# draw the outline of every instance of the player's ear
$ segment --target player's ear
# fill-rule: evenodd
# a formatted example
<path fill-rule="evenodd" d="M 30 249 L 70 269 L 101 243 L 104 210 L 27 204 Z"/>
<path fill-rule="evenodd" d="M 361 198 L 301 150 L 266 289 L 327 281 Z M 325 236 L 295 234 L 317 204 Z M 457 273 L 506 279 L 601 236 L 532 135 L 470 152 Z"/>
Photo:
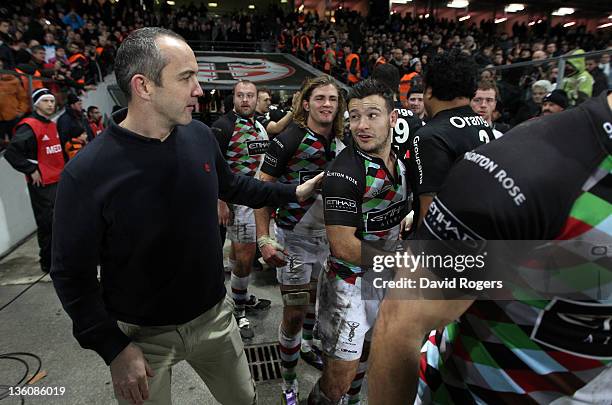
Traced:
<path fill-rule="evenodd" d="M 303 100 L 302 102 L 302 106 L 305 111 L 309 111 L 309 102 L 307 100 Z"/>
<path fill-rule="evenodd" d="M 390 127 L 393 128 L 395 127 L 398 117 L 398 111 L 394 109 L 389 116 L 390 123 Z"/>
<path fill-rule="evenodd" d="M 428 99 L 428 100 L 432 98 L 433 96 L 432 92 L 432 88 L 431 87 L 427 87 L 425 90 L 424 94 L 424 98 Z"/>

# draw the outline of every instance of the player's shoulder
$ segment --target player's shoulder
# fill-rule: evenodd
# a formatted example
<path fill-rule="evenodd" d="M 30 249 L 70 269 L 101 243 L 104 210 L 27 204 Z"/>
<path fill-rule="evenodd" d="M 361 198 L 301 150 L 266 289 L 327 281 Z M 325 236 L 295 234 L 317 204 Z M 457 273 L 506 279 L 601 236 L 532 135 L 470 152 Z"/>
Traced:
<path fill-rule="evenodd" d="M 230 112 L 221 116 L 215 121 L 212 123 L 211 127 L 216 128 L 218 128 L 224 130 L 224 131 L 229 129 L 233 130 L 233 127 L 235 123 L 235 115 Z"/>

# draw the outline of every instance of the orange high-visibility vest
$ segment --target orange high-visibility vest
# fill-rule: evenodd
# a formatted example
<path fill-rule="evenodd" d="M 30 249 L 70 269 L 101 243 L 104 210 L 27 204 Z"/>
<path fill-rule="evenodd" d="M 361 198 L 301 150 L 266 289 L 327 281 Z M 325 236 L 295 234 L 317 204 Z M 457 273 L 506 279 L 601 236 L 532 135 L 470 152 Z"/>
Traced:
<path fill-rule="evenodd" d="M 400 100 L 402 103 L 407 102 L 408 97 L 407 95 L 409 92 L 411 88 L 411 82 L 414 77 L 418 76 L 418 72 L 412 72 L 404 75 L 400 80 L 400 84 L 399 88 L 400 94 Z"/>
<path fill-rule="evenodd" d="M 350 84 L 354 84 L 358 82 L 359 81 L 359 77 L 357 75 L 350 72 L 350 68 L 353 61 L 353 60 L 357 60 L 356 67 L 356 72 L 359 73 L 360 71 L 360 62 L 359 57 L 356 53 L 351 53 L 346 57 L 345 61 L 347 72 L 348 72 L 347 79 Z"/>

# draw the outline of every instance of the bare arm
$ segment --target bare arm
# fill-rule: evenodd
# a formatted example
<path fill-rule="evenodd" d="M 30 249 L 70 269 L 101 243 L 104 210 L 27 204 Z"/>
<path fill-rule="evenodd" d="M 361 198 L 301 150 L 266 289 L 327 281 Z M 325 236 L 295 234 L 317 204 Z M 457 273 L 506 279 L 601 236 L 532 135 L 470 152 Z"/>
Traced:
<path fill-rule="evenodd" d="M 356 228 L 354 227 L 338 225 L 327 225 L 326 229 L 332 255 L 335 257 L 356 265 L 361 265 L 361 242 L 355 235 Z"/>
<path fill-rule="evenodd" d="M 290 110 L 285 116 L 278 121 L 277 122 L 273 121 L 272 121 L 267 125 L 266 130 L 268 134 L 272 134 L 274 135 L 278 134 L 284 130 L 291 121 L 293 117 L 293 114 Z"/>
<path fill-rule="evenodd" d="M 264 207 L 254 210 L 255 220 L 256 224 L 257 240 L 262 241 L 269 237 L 269 232 L 271 209 L 268 207 Z M 276 267 L 285 265 L 286 264 L 277 254 L 277 250 L 274 244 L 259 242 L 258 245 L 263 258 L 269 264 Z M 264 182 L 276 182 L 277 178 L 262 172 L 259 172 L 259 179 Z"/>
<path fill-rule="evenodd" d="M 368 397 L 369 403 L 377 405 L 386 404 L 413 404 L 416 393 L 418 380 L 418 371 L 420 356 L 420 350 L 424 336 L 432 330 L 448 324 L 464 313 L 473 301 L 469 300 L 411 300 L 393 296 L 393 289 L 381 305 L 376 323 L 374 334 L 368 374 Z M 404 269 L 397 272 L 396 279 L 410 276 Z"/>
<path fill-rule="evenodd" d="M 423 194 L 419 195 L 420 207 L 420 212 L 419 214 L 417 226 L 420 226 L 422 223 L 435 196 L 435 194 L 433 193 L 426 193 L 428 194 Z"/>

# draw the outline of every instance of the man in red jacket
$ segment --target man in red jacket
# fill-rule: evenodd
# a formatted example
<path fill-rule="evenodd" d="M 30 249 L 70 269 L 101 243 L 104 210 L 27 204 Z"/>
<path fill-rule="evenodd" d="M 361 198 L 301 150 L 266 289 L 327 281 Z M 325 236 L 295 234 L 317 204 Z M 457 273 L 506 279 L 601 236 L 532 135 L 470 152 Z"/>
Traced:
<path fill-rule="evenodd" d="M 50 118 L 55 111 L 55 97 L 48 89 L 42 88 L 34 91 L 32 95 L 34 110 L 31 116 L 23 119 L 17 124 L 15 134 L 6 150 L 5 157 L 12 167 L 26 175 L 31 202 L 36 222 L 38 228 L 37 233 L 39 246 L 40 263 L 42 271 L 48 273 L 51 265 L 51 243 L 53 210 L 57 185 L 64 166 L 64 159 L 56 125 Z"/>

